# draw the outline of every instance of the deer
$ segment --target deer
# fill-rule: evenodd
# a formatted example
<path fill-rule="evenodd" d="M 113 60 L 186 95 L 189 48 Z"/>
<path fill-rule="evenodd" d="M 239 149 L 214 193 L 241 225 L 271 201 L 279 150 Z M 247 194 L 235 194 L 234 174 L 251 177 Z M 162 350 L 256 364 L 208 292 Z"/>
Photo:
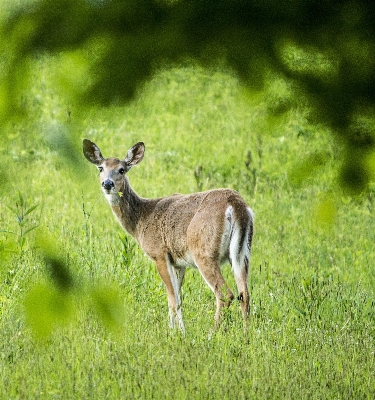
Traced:
<path fill-rule="evenodd" d="M 182 314 L 181 288 L 187 267 L 197 268 L 205 281 L 216 297 L 216 307 L 214 329 L 219 326 L 222 318 L 222 309 L 230 305 L 235 297 L 222 275 L 221 267 L 225 262 L 231 264 L 237 288 L 244 324 L 248 319 L 250 312 L 250 298 L 248 286 L 249 267 L 254 227 L 254 214 L 239 193 L 231 189 L 215 189 L 189 194 L 173 194 L 169 196 L 157 198 L 142 198 L 132 189 L 127 174 L 131 168 L 139 164 L 144 157 L 145 147 L 144 142 L 138 142 L 128 150 L 125 159 L 112 157 L 104 158 L 98 146 L 88 139 L 83 139 L 83 153 L 87 160 L 98 168 L 102 191 L 120 225 L 136 240 L 143 251 L 155 264 L 166 289 L 168 301 L 170 328 L 178 326 L 181 332 L 185 332 Z"/>

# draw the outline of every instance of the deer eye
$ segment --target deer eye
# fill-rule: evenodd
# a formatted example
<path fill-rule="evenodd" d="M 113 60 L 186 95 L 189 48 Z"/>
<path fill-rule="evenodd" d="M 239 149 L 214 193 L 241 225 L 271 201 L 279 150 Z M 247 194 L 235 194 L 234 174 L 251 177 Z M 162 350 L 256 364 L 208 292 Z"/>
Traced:
<path fill-rule="evenodd" d="M 122 176 L 125 172 L 125 169 L 124 168 L 120 168 L 119 171 L 119 172 Z"/>
<path fill-rule="evenodd" d="M 100 173 L 103 171 L 103 167 L 99 166 L 98 169 Z"/>

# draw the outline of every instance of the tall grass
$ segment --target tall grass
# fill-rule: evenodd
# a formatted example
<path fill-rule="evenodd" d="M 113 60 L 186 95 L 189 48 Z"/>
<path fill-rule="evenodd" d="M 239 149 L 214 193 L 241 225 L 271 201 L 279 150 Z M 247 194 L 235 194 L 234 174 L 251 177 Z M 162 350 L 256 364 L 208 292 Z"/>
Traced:
<path fill-rule="evenodd" d="M 208 398 L 371 398 L 375 396 L 374 369 L 375 365 L 374 238 L 374 196 L 372 190 L 360 199 L 343 195 L 335 185 L 335 172 L 330 163 L 341 151 L 331 141 L 322 127 L 311 125 L 307 115 L 297 107 L 281 114 L 291 101 L 289 88 L 275 78 L 271 79 L 268 89 L 255 96 L 244 92 L 234 78 L 219 71 L 207 72 L 198 68 L 188 67 L 162 72 L 144 87 L 137 100 L 128 106 L 82 113 L 55 94 L 47 61 L 37 63 L 37 84 L 27 100 L 34 117 L 5 128 L 6 140 L 0 149 L 2 163 L 7 165 L 7 181 L 2 187 L 0 211 L 0 230 L 15 230 L 18 222 L 7 206 L 14 207 L 20 192 L 29 206 L 40 204 L 30 216 L 30 226 L 40 225 L 25 237 L 21 253 L 11 234 L 0 232 L 0 247 L 2 258 L 0 302 L 1 324 L 0 359 L 0 397 L 14 399 L 33 398 L 111 398 Z M 187 332 L 185 336 L 168 329 L 166 293 L 154 266 L 131 239 L 121 231 L 100 191 L 97 173 L 81 156 L 80 143 L 85 136 L 99 144 L 105 156 L 124 157 L 130 145 L 142 140 L 146 145 L 146 154 L 142 164 L 128 173 L 132 186 L 141 196 L 150 197 L 228 186 L 240 192 L 256 213 L 256 228 L 250 278 L 252 301 L 249 329 L 243 330 L 239 304 L 233 304 L 226 314 L 223 326 L 209 339 L 215 308 L 214 297 L 195 269 L 188 271 L 183 288 L 183 313 Z M 56 310 L 62 310 L 59 298 L 47 291 L 49 275 L 37 245 L 42 234 L 59 247 L 63 261 L 74 278 L 74 287 L 64 299 L 68 316 L 52 314 L 43 322 L 56 328 L 48 338 L 38 339 L 25 319 L 29 296 L 44 295 L 56 302 Z M 100 307 L 107 298 L 118 298 L 125 306 L 120 318 L 120 327 L 111 331 L 111 321 L 104 325 Z M 223 271 L 231 287 L 236 287 L 228 265 Z"/>

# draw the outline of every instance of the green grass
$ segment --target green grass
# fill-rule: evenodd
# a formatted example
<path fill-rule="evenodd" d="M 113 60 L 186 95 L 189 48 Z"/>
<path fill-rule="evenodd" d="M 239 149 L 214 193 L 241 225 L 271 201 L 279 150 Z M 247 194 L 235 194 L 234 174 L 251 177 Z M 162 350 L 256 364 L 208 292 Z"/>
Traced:
<path fill-rule="evenodd" d="M 15 207 L 22 192 L 26 209 L 39 204 L 28 216 L 28 226 L 40 226 L 27 234 L 21 250 L 16 235 L 0 233 L 2 264 L 0 280 L 0 398 L 18 399 L 189 398 L 205 399 L 232 398 L 371 399 L 375 397 L 375 309 L 374 190 L 359 199 L 342 194 L 335 184 L 336 171 L 332 165 L 341 152 L 321 127 L 311 125 L 307 114 L 296 108 L 280 113 L 292 100 L 289 88 L 274 77 L 264 92 L 253 96 L 244 92 L 234 78 L 220 72 L 188 67 L 161 73 L 145 86 L 137 100 L 128 106 L 82 112 L 55 93 L 48 59 L 35 64 L 36 85 L 26 102 L 32 118 L 5 127 L 0 152 L 7 179 L 1 188 L 0 230 L 17 230 L 19 225 L 14 213 L 6 205 Z M 215 308 L 214 296 L 196 270 L 189 270 L 183 288 L 183 314 L 187 332 L 185 336 L 169 329 L 166 294 L 155 267 L 136 245 L 123 234 L 101 193 L 96 170 L 81 155 L 80 144 L 83 137 L 96 141 L 105 156 L 125 156 L 127 149 L 137 141 L 145 141 L 146 155 L 140 166 L 128 173 L 133 188 L 144 197 L 162 196 L 178 192 L 185 193 L 223 186 L 237 189 L 256 213 L 256 224 L 250 280 L 252 303 L 250 324 L 244 333 L 239 305 L 235 302 L 225 315 L 223 326 L 209 339 Z M 73 287 L 62 294 L 51 288 L 50 278 L 38 246 L 42 236 L 57 247 L 62 264 L 68 267 L 74 280 Z M 25 318 L 39 318 L 30 302 L 43 296 L 52 304 L 41 318 L 48 328 L 57 325 L 50 336 L 38 339 Z M 225 266 L 224 273 L 231 287 L 235 287 L 230 267 Z M 109 311 L 103 313 L 100 304 L 109 306 Z"/>

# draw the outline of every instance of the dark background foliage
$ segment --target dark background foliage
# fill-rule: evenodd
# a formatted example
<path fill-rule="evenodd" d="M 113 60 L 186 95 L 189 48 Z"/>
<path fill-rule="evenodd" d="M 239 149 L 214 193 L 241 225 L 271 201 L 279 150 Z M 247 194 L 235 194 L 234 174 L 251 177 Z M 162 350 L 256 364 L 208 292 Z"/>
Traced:
<path fill-rule="evenodd" d="M 342 153 L 341 184 L 352 192 L 361 192 L 372 178 L 367 158 L 374 148 L 373 114 L 375 103 L 375 3 L 371 1 L 293 0 L 289 1 L 199 0 L 180 1 L 112 0 L 45 0 L 32 2 L 13 11 L 2 28 L 2 36 L 6 43 L 4 55 L 2 81 L 3 117 L 18 108 L 18 92 L 25 82 L 27 60 L 36 54 L 66 52 L 79 50 L 85 52 L 88 75 L 87 84 L 75 89 L 78 98 L 86 103 L 104 105 L 127 101 L 134 97 L 139 87 L 159 69 L 190 60 L 209 66 L 221 65 L 236 73 L 243 84 L 251 88 L 261 88 L 270 73 L 276 73 L 293 83 L 299 101 L 308 104 L 314 122 L 327 124 L 346 150 Z M 299 50 L 304 57 L 290 60 L 290 49 Z M 274 112 L 282 112 L 291 105 L 287 103 Z"/>

